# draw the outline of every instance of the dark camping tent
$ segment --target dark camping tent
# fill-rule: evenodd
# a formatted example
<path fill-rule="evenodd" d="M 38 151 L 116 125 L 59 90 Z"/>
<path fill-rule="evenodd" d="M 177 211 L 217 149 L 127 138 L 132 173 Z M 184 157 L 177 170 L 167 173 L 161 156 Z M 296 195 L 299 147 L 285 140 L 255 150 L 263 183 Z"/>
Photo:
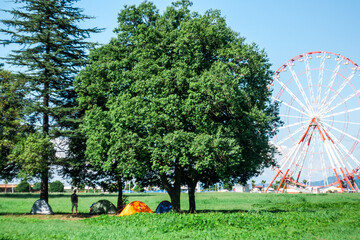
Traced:
<path fill-rule="evenodd" d="M 116 208 L 114 205 L 114 204 L 107 200 L 99 200 L 98 202 L 94 203 L 91 205 L 89 210 L 90 212 L 90 214 L 111 214 L 116 212 Z"/>
<path fill-rule="evenodd" d="M 170 211 L 171 211 L 171 203 L 169 201 L 165 200 L 165 201 L 160 202 L 157 208 L 156 209 L 155 213 L 161 214 L 162 213 L 166 213 Z"/>
<path fill-rule="evenodd" d="M 38 199 L 40 200 L 35 201 L 35 203 L 34 203 L 30 213 L 33 214 L 43 214 L 50 215 L 54 214 L 49 204 L 44 200 Z"/>

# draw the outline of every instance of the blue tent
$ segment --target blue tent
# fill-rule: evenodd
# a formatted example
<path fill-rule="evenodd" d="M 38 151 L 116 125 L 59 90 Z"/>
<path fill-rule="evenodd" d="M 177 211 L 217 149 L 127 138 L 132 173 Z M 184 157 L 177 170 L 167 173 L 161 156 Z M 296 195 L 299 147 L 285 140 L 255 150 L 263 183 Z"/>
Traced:
<path fill-rule="evenodd" d="M 155 213 L 159 214 L 163 213 L 167 213 L 167 212 L 171 211 L 171 203 L 169 201 L 165 200 L 165 201 L 160 202 L 156 209 Z"/>

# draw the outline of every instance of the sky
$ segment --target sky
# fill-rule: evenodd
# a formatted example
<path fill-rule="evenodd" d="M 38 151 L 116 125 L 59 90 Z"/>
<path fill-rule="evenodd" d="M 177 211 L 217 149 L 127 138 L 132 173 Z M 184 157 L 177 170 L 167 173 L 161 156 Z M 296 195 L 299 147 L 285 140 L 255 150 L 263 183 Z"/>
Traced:
<path fill-rule="evenodd" d="M 267 53 L 273 72 L 290 59 L 300 54 L 315 51 L 327 51 L 340 54 L 350 59 L 354 62 L 360 64 L 360 13 L 360 1 L 356 0 L 341 1 L 337 0 L 304 0 L 300 1 L 278 0 L 194 0 L 191 10 L 202 14 L 209 9 L 216 9 L 220 10 L 230 28 L 246 38 L 247 43 L 255 43 Z M 117 25 L 117 17 L 124 5 L 137 5 L 143 1 L 137 0 L 82 0 L 74 5 L 83 9 L 85 14 L 95 18 L 84 23 L 83 27 L 91 27 L 106 28 L 102 33 L 92 35 L 90 40 L 103 44 L 107 44 L 114 35 L 113 30 Z M 169 0 L 154 0 L 153 3 L 157 6 L 161 13 L 173 2 Z M 0 9 L 10 9 L 18 6 L 8 0 L 0 0 Z M 5 46 L 0 46 L 0 57 L 5 57 L 13 47 Z M 269 182 L 274 174 L 266 172 L 261 176 L 257 178 Z M 11 16 L 1 13 L 0 18 L 5 19 Z M 9 37 L 0 33 L 0 39 L 4 39 Z"/>

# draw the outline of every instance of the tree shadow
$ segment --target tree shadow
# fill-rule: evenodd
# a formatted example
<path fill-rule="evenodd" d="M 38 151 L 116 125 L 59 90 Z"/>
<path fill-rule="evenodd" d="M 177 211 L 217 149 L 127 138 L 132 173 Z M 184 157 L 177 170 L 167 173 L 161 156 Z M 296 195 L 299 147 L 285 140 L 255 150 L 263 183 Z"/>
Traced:
<path fill-rule="evenodd" d="M 0 213 L 0 216 L 13 217 L 29 218 L 46 219 L 50 219 L 69 220 L 78 220 L 92 218 L 100 215 L 92 215 L 88 213 L 81 213 L 75 214 L 58 212 L 54 214 L 41 214 L 21 213 Z"/>
<path fill-rule="evenodd" d="M 227 210 L 208 210 L 204 209 L 206 210 L 198 210 L 194 213 L 200 214 L 205 213 L 230 213 L 228 214 L 235 213 L 281 213 L 288 212 L 290 211 L 279 209 L 274 209 L 268 210 L 268 209 L 250 210 L 237 209 Z"/>

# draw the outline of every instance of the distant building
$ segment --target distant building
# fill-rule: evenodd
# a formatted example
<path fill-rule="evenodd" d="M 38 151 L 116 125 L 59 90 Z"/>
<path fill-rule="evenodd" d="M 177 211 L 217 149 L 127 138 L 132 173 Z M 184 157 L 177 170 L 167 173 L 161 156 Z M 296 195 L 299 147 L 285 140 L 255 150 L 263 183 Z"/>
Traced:
<path fill-rule="evenodd" d="M 261 193 L 263 189 L 263 186 L 258 185 L 258 186 L 253 187 L 251 191 L 252 192 Z"/>
<path fill-rule="evenodd" d="M 238 184 L 235 184 L 233 187 L 233 191 L 236 192 L 250 192 L 250 189 L 249 184 L 242 185 Z"/>
<path fill-rule="evenodd" d="M 18 184 L 0 184 L 0 192 L 12 192 L 12 193 L 14 192 L 16 187 Z"/>

